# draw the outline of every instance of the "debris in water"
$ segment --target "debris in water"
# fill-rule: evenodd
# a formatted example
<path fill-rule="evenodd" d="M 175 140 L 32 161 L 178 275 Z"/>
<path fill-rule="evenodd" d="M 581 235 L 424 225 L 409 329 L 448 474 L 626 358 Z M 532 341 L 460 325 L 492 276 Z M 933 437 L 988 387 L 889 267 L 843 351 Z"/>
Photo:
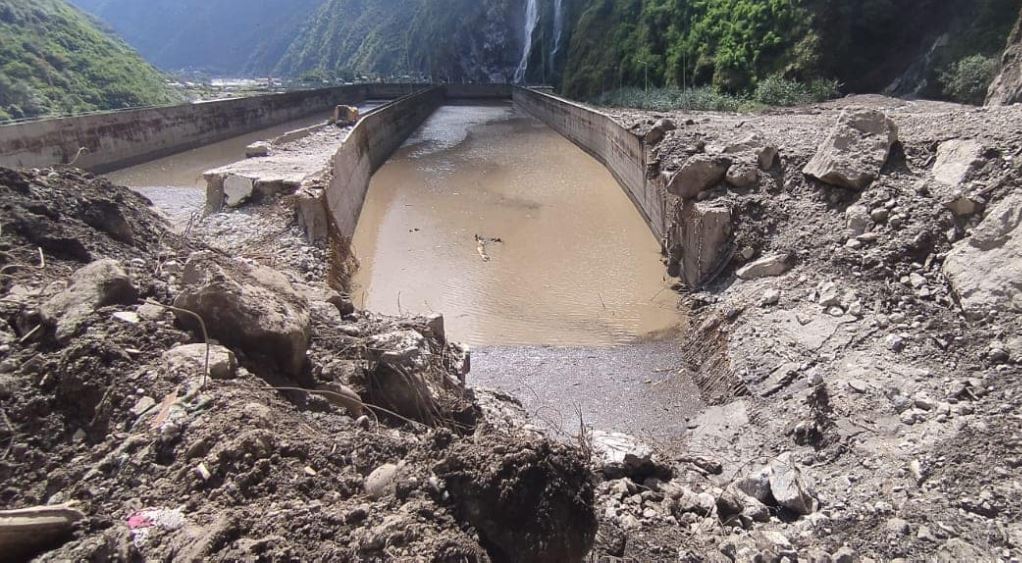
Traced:
<path fill-rule="evenodd" d="M 475 238 L 477 245 L 477 251 L 484 262 L 490 261 L 490 257 L 486 251 L 486 245 L 493 243 L 503 243 L 502 239 L 498 238 L 481 237 L 476 233 Z"/>

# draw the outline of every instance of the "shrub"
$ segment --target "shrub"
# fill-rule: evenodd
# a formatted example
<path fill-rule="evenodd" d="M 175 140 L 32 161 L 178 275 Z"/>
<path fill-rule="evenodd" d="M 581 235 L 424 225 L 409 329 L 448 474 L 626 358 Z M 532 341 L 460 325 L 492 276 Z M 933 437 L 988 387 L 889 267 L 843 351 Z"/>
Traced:
<path fill-rule="evenodd" d="M 656 111 L 686 110 L 693 111 L 748 111 L 760 106 L 790 106 L 823 101 L 835 97 L 838 92 L 838 82 L 834 80 L 817 80 L 806 84 L 774 76 L 760 82 L 751 95 L 729 94 L 710 87 L 702 87 L 682 89 L 675 87 L 651 88 L 647 91 L 641 88 L 627 87 L 605 93 L 590 100 L 594 104 L 613 107 L 623 107 Z"/>
<path fill-rule="evenodd" d="M 961 103 L 980 105 L 985 101 L 988 88 L 998 72 L 999 64 L 995 58 L 980 55 L 973 55 L 964 58 L 953 64 L 941 75 L 941 81 L 945 95 L 951 100 Z"/>
<path fill-rule="evenodd" d="M 753 99 L 758 103 L 770 106 L 790 106 L 803 105 L 827 100 L 836 96 L 838 92 L 838 83 L 834 80 L 816 80 L 808 84 L 785 79 L 777 75 L 773 75 L 759 82 L 753 94 Z"/>

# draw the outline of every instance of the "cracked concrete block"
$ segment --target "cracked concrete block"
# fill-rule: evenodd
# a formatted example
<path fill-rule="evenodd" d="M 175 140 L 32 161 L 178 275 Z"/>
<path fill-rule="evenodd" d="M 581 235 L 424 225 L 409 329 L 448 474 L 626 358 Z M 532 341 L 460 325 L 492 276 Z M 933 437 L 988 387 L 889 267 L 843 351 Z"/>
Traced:
<path fill-rule="evenodd" d="M 325 202 L 321 191 L 300 191 L 295 201 L 295 209 L 298 223 L 302 230 L 307 241 L 312 244 L 321 244 L 328 240 L 329 234 L 329 220 Z"/>
<path fill-rule="evenodd" d="M 676 269 L 684 283 L 691 288 L 697 288 L 711 281 L 720 271 L 730 257 L 731 238 L 733 227 L 732 210 L 727 205 L 719 203 L 699 203 L 690 201 L 683 204 L 674 227 L 669 237 L 669 246 L 672 258 L 672 269 Z"/>

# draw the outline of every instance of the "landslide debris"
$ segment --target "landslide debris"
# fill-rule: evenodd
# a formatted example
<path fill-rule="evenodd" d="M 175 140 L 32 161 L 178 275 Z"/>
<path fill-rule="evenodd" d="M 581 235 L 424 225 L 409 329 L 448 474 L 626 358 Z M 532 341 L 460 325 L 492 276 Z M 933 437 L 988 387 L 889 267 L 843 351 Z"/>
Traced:
<path fill-rule="evenodd" d="M 77 170 L 0 171 L 0 472 L 0 510 L 60 506 L 77 517 L 62 520 L 56 534 L 34 533 L 7 546 L 43 560 L 418 560 L 455 561 L 521 560 L 516 542 L 526 544 L 530 560 L 582 560 L 595 536 L 594 496 L 586 459 L 578 450 L 525 431 L 521 407 L 508 398 L 467 389 L 468 351 L 446 340 L 442 317 L 388 318 L 361 311 L 322 283 L 322 269 L 300 267 L 316 258 L 284 237 L 257 252 L 244 235 L 213 249 L 205 237 L 225 225 L 217 222 L 187 237 L 174 235 L 144 197 Z M 0 511 L 0 536 L 7 540 L 12 520 Z"/>
<path fill-rule="evenodd" d="M 777 163 L 754 176 L 717 170 L 706 181 L 674 202 L 681 238 L 673 242 L 671 261 L 708 276 L 688 279 L 691 317 L 683 342 L 685 368 L 712 406 L 689 422 L 683 445 L 657 453 L 673 470 L 673 479 L 612 479 L 597 485 L 600 529 L 594 554 L 643 559 L 764 561 L 1011 560 L 1022 557 L 1022 533 L 1015 500 L 1022 481 L 1020 344 L 1019 197 L 1022 191 L 1022 107 L 975 108 L 932 102 L 856 96 L 815 106 L 748 114 L 609 111 L 639 136 L 660 119 L 680 124 L 648 148 L 650 178 L 670 178 L 710 162 L 757 162 L 748 138 L 776 149 Z M 712 209 L 727 222 L 708 226 L 695 211 Z"/>

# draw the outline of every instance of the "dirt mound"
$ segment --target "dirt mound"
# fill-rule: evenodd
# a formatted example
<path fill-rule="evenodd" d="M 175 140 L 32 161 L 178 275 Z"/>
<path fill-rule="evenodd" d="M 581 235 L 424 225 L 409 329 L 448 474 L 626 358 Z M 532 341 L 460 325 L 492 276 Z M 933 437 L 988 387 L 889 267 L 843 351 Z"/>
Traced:
<path fill-rule="evenodd" d="M 223 271 L 258 271 L 252 263 L 169 233 L 143 197 L 78 171 L 27 173 L 0 170 L 0 268 L 0 483 L 0 509 L 67 503 L 85 517 L 73 525 L 68 543 L 40 555 L 42 560 L 195 560 L 282 559 L 355 561 L 411 558 L 444 561 L 483 561 L 504 557 L 505 548 L 485 540 L 492 532 L 463 513 L 471 494 L 517 490 L 524 476 L 541 469 L 544 483 L 534 500 L 552 519 L 567 515 L 592 523 L 592 496 L 579 452 L 535 438 L 511 437 L 518 424 L 482 415 L 507 411 L 503 406 L 484 407 L 464 384 L 468 352 L 445 339 L 442 318 L 392 319 L 358 311 L 307 272 L 279 271 L 270 276 L 257 275 L 217 299 L 240 299 L 253 283 L 288 284 L 290 303 L 308 313 L 308 337 L 295 352 L 306 358 L 283 367 L 262 360 L 269 351 L 231 340 L 229 348 L 203 344 L 203 330 L 188 315 L 169 307 L 187 284 L 184 265 L 197 250 L 231 266 Z M 530 532 L 529 539 L 580 557 L 591 539 L 591 526 L 565 532 L 547 519 Z M 453 459 L 464 472 L 487 476 L 486 488 L 471 492 L 460 480 L 441 478 L 435 471 Z M 512 459 L 490 449 L 496 442 L 509 452 L 535 452 Z M 496 464 L 509 468 L 510 474 L 488 472 Z"/>

